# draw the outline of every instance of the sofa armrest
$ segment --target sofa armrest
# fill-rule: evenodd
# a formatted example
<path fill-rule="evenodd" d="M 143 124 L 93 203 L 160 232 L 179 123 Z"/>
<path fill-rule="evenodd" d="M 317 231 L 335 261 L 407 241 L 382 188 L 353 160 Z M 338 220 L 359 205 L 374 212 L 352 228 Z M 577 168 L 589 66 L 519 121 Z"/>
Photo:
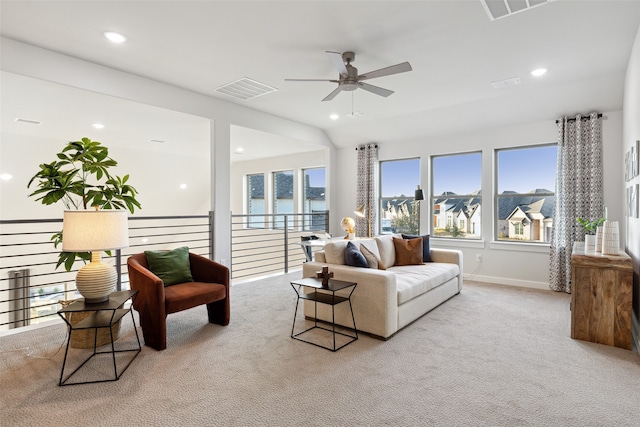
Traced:
<path fill-rule="evenodd" d="M 207 283 L 215 283 L 225 285 L 227 289 L 227 294 L 229 291 L 229 269 L 225 266 L 207 258 L 193 253 L 189 253 L 189 258 L 192 275 L 195 281 Z"/>
<path fill-rule="evenodd" d="M 136 254 L 127 260 L 128 271 L 130 286 L 131 290 L 138 290 L 139 294 L 133 299 L 133 306 L 137 311 L 142 312 L 154 313 L 158 321 L 164 321 L 166 316 L 165 305 L 165 294 L 163 281 L 138 261 Z"/>
<path fill-rule="evenodd" d="M 308 262 L 303 264 L 303 277 L 315 277 L 316 271 L 321 271 L 323 266 L 329 266 L 329 271 L 334 273 L 333 279 L 348 281 L 358 283 L 351 299 L 357 328 L 386 339 L 398 330 L 398 302 L 396 278 L 395 273 L 389 271 L 315 262 Z"/>
<path fill-rule="evenodd" d="M 314 261 L 318 263 L 326 263 L 326 259 L 325 252 L 323 251 L 318 251 L 314 252 Z"/>
<path fill-rule="evenodd" d="M 463 282 L 463 255 L 462 251 L 458 250 L 445 249 L 437 248 L 431 248 L 431 257 L 434 262 L 445 263 L 449 263 L 458 264 L 460 272 L 459 277 L 458 291 L 462 290 Z"/>

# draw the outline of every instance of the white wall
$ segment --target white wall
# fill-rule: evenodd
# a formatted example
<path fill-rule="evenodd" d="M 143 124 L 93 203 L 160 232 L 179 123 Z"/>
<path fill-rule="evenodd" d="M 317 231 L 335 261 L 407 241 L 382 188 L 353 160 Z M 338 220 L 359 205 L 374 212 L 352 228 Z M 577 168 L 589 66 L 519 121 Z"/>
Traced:
<path fill-rule="evenodd" d="M 316 144 L 332 149 L 333 145 L 326 135 L 324 131 L 310 126 L 196 93 L 173 86 L 144 78 L 6 38 L 0 38 L 2 53 L 1 69 L 8 72 L 49 81 L 167 109 L 210 119 L 215 124 L 211 132 L 211 157 L 210 180 L 211 194 L 203 197 L 210 197 L 213 205 L 211 209 L 216 211 L 215 220 L 215 256 L 217 260 L 230 258 L 230 221 L 231 203 L 229 166 L 230 162 L 230 125 L 239 125 Z"/>
<path fill-rule="evenodd" d="M 464 272 L 468 279 L 548 289 L 549 265 L 549 246 L 492 241 L 494 225 L 492 219 L 493 203 L 494 149 L 548 143 L 557 141 L 557 126 L 553 120 L 518 125 L 469 133 L 455 134 L 432 138 L 379 145 L 379 160 L 386 160 L 416 157 L 421 157 L 421 185 L 425 192 L 425 199 L 431 195 L 426 193 L 430 186 L 430 156 L 482 150 L 483 156 L 483 171 L 482 180 L 483 208 L 482 229 L 484 234 L 482 241 L 462 241 L 432 240 L 433 247 L 460 248 L 464 254 Z M 604 112 L 603 129 L 603 147 L 605 204 L 608 208 L 609 218 L 622 220 L 622 193 L 619 189 L 621 173 L 619 162 L 622 150 L 622 113 L 617 112 Z M 341 184 L 336 207 L 333 211 L 332 229 L 337 232 L 339 225 L 336 218 L 350 214 L 355 208 L 356 181 L 355 177 L 356 153 L 354 148 L 337 151 L 337 162 L 338 180 Z M 424 200 L 421 211 L 421 233 L 429 232 L 428 199 Z M 482 263 L 475 263 L 476 254 L 482 254 Z"/>
<path fill-rule="evenodd" d="M 632 50 L 626 73 L 623 110 L 623 148 L 618 159 L 618 167 L 622 170 L 624 166 L 624 152 L 628 152 L 635 141 L 640 140 L 640 27 L 639 29 Z M 640 345 L 640 325 L 638 321 L 640 317 L 640 218 L 626 218 L 626 233 L 621 234 L 626 237 L 624 242 L 626 251 L 633 259 L 634 276 L 633 297 L 634 323 L 634 331 L 636 339 L 636 345 Z M 618 185 L 623 194 L 628 186 L 640 184 L 640 176 L 626 183 L 621 179 L 622 185 Z"/>

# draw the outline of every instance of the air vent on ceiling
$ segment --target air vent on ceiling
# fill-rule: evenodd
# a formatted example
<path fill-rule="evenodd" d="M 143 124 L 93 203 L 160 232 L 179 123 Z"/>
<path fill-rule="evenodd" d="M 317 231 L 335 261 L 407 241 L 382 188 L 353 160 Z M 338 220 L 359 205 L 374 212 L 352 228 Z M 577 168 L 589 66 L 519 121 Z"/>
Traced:
<path fill-rule="evenodd" d="M 494 88 L 497 89 L 504 88 L 517 85 L 521 83 L 521 81 L 519 77 L 515 77 L 511 78 L 498 81 L 495 81 L 491 83 Z"/>
<path fill-rule="evenodd" d="M 252 99 L 265 94 L 277 91 L 278 89 L 245 77 L 229 84 L 222 86 L 216 89 L 217 92 L 239 99 L 246 100 Z"/>
<path fill-rule="evenodd" d="M 493 21 L 499 19 L 548 3 L 555 0 L 480 0 L 489 17 L 489 19 Z"/>
<path fill-rule="evenodd" d="M 39 125 L 43 122 L 40 121 L 33 120 L 21 118 L 16 118 L 15 121 L 16 122 L 28 124 Z"/>

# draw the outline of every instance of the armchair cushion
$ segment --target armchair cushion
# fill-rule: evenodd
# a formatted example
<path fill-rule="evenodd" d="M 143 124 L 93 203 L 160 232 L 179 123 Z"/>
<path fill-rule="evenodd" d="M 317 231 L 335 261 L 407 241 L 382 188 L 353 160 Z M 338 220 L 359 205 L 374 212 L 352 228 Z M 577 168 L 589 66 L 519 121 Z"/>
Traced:
<path fill-rule="evenodd" d="M 193 282 L 194 280 L 192 276 L 189 258 L 189 248 L 185 246 L 173 250 L 145 251 L 150 271 L 163 280 L 165 287 L 187 282 Z"/>

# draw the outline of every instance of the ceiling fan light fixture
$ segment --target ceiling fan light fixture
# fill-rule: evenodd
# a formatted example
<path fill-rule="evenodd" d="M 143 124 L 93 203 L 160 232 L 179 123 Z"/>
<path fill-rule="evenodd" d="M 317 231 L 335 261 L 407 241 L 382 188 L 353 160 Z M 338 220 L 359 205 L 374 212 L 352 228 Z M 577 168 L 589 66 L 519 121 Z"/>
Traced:
<path fill-rule="evenodd" d="M 332 120 L 338 120 L 340 116 L 338 114 L 334 113 L 333 113 L 329 115 L 329 118 Z"/>

